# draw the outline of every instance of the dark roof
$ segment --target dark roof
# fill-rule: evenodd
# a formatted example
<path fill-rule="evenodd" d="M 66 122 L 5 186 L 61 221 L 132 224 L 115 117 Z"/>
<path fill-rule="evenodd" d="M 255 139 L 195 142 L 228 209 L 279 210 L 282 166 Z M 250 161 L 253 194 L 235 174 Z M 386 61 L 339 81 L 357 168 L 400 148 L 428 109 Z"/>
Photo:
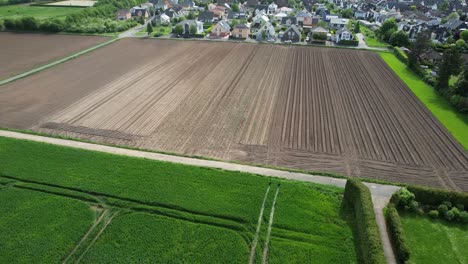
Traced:
<path fill-rule="evenodd" d="M 228 13 L 227 18 L 228 19 L 241 19 L 246 18 L 246 16 L 245 12 L 232 12 L 232 11 Z"/>
<path fill-rule="evenodd" d="M 288 0 L 277 0 L 276 3 L 278 6 L 279 7 L 289 7 L 289 3 Z"/>
<path fill-rule="evenodd" d="M 288 20 L 292 21 L 291 22 L 291 24 L 297 24 L 297 18 L 295 17 L 283 17 L 281 21 L 281 25 L 286 25 Z"/>
<path fill-rule="evenodd" d="M 448 29 L 453 30 L 459 28 L 464 22 L 457 19 L 451 19 L 449 20 L 444 24 L 442 26 Z"/>
<path fill-rule="evenodd" d="M 268 11 L 268 6 L 270 5 L 266 5 L 258 4 L 259 5 L 254 5 L 253 7 L 255 10 L 259 9 L 257 10 L 263 10 Z"/>
<path fill-rule="evenodd" d="M 244 28 L 248 29 L 249 27 L 245 24 L 244 24 L 240 23 L 242 24 L 238 24 L 233 28 Z"/>
<path fill-rule="evenodd" d="M 165 10 L 163 13 L 167 15 L 168 17 L 173 18 L 174 16 L 174 12 L 173 11 Z"/>
<path fill-rule="evenodd" d="M 259 4 L 259 0 L 247 0 L 247 5 L 250 6 L 258 5 Z"/>
<path fill-rule="evenodd" d="M 199 12 L 198 20 L 203 21 L 212 21 L 214 17 L 214 13 L 212 12 L 206 11 L 208 12 Z"/>

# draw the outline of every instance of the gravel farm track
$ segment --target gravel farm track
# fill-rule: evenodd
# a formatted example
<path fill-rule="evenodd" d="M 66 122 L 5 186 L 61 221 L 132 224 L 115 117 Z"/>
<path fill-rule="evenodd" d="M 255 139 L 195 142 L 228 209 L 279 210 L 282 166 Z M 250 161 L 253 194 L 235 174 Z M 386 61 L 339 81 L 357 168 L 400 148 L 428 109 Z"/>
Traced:
<path fill-rule="evenodd" d="M 352 176 L 420 184 L 458 190 L 468 191 L 468 154 L 463 148 L 386 65 L 376 53 L 358 50 L 259 44 L 139 39 L 123 39 L 112 44 L 31 76 L 0 87 L 0 127 L 26 129 L 107 143 L 214 158 L 316 171 L 333 172 Z"/>
<path fill-rule="evenodd" d="M 2 32 L 0 35 L 0 58 L 0 80 L 5 79 L 64 57 L 104 42 L 111 39 L 107 37 L 93 36 L 60 35 L 56 34 L 44 34 L 14 33 Z"/>

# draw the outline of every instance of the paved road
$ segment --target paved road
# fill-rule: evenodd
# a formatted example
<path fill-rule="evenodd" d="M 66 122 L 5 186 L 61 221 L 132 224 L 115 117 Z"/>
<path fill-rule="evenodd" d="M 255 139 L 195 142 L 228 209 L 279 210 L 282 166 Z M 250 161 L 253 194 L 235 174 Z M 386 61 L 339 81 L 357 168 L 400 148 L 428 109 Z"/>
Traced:
<path fill-rule="evenodd" d="M 230 171 L 237 171 L 295 180 L 335 186 L 344 188 L 346 183 L 345 179 L 334 178 L 272 169 L 238 164 L 218 161 L 206 160 L 184 157 L 141 151 L 94 144 L 76 141 L 47 137 L 8 131 L 0 130 L 0 137 L 5 137 L 29 140 L 63 146 L 127 156 L 143 158 L 154 160 L 185 164 L 188 165 L 217 168 Z M 390 242 L 382 210 L 388 202 L 393 193 L 400 188 L 395 186 L 372 183 L 365 183 L 371 192 L 377 221 L 379 228 L 386 258 L 388 263 L 392 264 L 396 263 L 394 254 Z"/>
<path fill-rule="evenodd" d="M 121 33 L 118 36 L 118 38 L 134 37 L 138 37 L 134 35 L 142 29 L 146 27 L 149 22 L 152 21 L 153 17 L 151 17 L 147 19 L 143 25 L 139 25 Z"/>
<path fill-rule="evenodd" d="M 357 33 L 356 36 L 358 39 L 359 43 L 357 47 L 355 48 L 364 49 L 375 50 L 379 51 L 383 51 L 388 50 L 387 48 L 369 47 L 365 41 L 364 39 L 364 35 L 361 33 Z"/>

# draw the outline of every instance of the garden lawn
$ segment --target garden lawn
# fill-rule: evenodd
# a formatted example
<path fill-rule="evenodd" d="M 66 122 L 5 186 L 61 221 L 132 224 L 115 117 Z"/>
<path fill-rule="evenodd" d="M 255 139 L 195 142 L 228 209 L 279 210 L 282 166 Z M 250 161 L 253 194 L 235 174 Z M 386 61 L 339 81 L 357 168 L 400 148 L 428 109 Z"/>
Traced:
<path fill-rule="evenodd" d="M 0 6 L 0 19 L 11 18 L 30 17 L 34 17 L 38 19 L 47 19 L 63 17 L 70 14 L 78 12 L 83 9 L 79 8 L 63 7 L 50 7 L 38 6 L 16 5 L 7 5 L 5 6 Z"/>
<path fill-rule="evenodd" d="M 400 61 L 391 53 L 379 53 L 382 58 L 389 66 L 407 85 L 412 91 L 426 106 L 432 113 L 447 129 L 460 143 L 468 151 L 468 117 L 457 112 L 455 108 L 452 107 L 446 99 L 441 96 L 430 86 L 423 81 Z"/>
<path fill-rule="evenodd" d="M 181 221 L 159 216 L 142 213 L 133 213 L 116 217 L 97 242 L 85 256 L 83 260 L 86 263 L 135 263 L 150 260 L 154 263 L 225 263 L 228 258 L 230 263 L 248 263 L 250 247 L 237 232 L 227 229 L 212 226 Z"/>
<path fill-rule="evenodd" d="M 364 35 L 364 40 L 369 47 L 379 47 L 384 48 L 390 45 L 386 43 L 381 41 L 376 37 L 374 32 L 366 27 L 361 25 L 360 28 L 361 33 Z"/>
<path fill-rule="evenodd" d="M 437 264 L 441 263 L 448 264 L 468 263 L 468 225 L 464 225 L 446 222 L 443 220 L 435 220 L 431 219 L 426 216 L 421 216 L 413 214 L 401 213 L 401 220 L 407 242 L 411 252 L 410 263 L 417 264 Z"/>
<path fill-rule="evenodd" d="M 19 189 L 12 187 L 0 188 L 0 263 L 59 263 L 73 249 L 82 236 L 89 228 L 92 224 L 94 218 L 94 214 L 86 203 L 81 201 L 42 193 L 28 190 Z"/>

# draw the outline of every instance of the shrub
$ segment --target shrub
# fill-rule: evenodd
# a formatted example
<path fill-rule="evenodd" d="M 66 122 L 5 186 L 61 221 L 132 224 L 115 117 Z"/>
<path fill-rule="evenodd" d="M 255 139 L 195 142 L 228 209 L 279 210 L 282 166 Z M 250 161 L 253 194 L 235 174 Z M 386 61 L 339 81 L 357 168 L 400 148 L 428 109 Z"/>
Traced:
<path fill-rule="evenodd" d="M 375 218 L 371 196 L 369 189 L 359 181 L 354 179 L 349 179 L 346 184 L 343 200 L 343 205 L 349 209 L 354 213 L 355 230 L 357 238 L 357 251 L 361 259 L 360 263 L 386 263 L 378 229 Z"/>
<path fill-rule="evenodd" d="M 406 64 L 408 64 L 409 61 L 408 58 L 407 54 L 398 47 L 394 47 L 393 50 L 393 52 L 397 58 L 401 61 Z"/>
<path fill-rule="evenodd" d="M 454 207 L 449 211 L 452 212 L 453 215 L 455 220 L 459 218 L 460 216 L 460 210 L 459 212 L 458 208 Z"/>
<path fill-rule="evenodd" d="M 439 213 L 443 215 L 448 211 L 448 207 L 445 205 L 443 204 L 439 206 L 438 209 Z"/>
<path fill-rule="evenodd" d="M 430 216 L 428 217 L 434 218 L 438 218 L 439 216 L 439 211 L 435 210 L 430 210 L 432 211 L 429 211 L 428 215 Z"/>
<path fill-rule="evenodd" d="M 340 40 L 338 44 L 342 45 L 351 46 L 358 46 L 359 42 L 358 40 Z"/>
<path fill-rule="evenodd" d="M 414 193 L 418 200 L 421 204 L 425 204 L 433 206 L 437 206 L 441 204 L 445 201 L 449 201 L 453 204 L 462 204 L 465 208 L 468 207 L 468 193 L 449 191 L 445 190 L 419 186 L 407 186 L 407 189 L 413 193 Z"/>
<path fill-rule="evenodd" d="M 442 204 L 447 206 L 448 209 L 452 208 L 452 203 L 449 201 L 443 201 Z"/>
<path fill-rule="evenodd" d="M 460 217 L 459 218 L 460 222 L 464 223 L 468 223 L 468 212 L 464 211 L 460 213 Z"/>
<path fill-rule="evenodd" d="M 404 263 L 408 261 L 410 257 L 410 251 L 407 245 L 400 219 L 398 212 L 393 204 L 389 203 L 385 211 L 385 216 L 388 226 L 389 233 L 393 246 L 395 250 L 396 256 L 399 263 Z"/>
<path fill-rule="evenodd" d="M 455 216 L 453 212 L 454 211 L 449 210 L 451 211 L 447 211 L 444 215 L 446 220 L 451 221 L 455 218 Z"/>
<path fill-rule="evenodd" d="M 460 210 L 460 211 L 464 211 L 464 207 L 465 208 L 463 204 L 457 204 L 454 206 Z"/>

